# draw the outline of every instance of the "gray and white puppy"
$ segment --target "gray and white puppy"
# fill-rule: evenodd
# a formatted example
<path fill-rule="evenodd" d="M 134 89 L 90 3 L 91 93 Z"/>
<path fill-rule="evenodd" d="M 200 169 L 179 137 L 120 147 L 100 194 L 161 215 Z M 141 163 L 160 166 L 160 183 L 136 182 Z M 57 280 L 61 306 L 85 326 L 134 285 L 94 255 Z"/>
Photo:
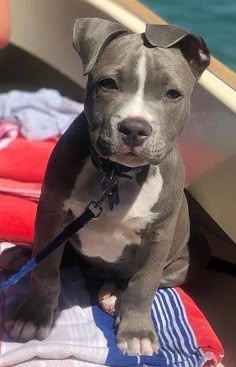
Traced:
<path fill-rule="evenodd" d="M 119 24 L 96 18 L 77 19 L 74 29 L 74 46 L 83 61 L 84 74 L 88 76 L 84 113 L 78 117 L 56 145 L 48 164 L 37 214 L 33 255 L 42 250 L 48 242 L 54 238 L 70 220 L 81 214 L 90 201 L 100 196 L 101 175 L 92 163 L 90 153 L 91 144 L 99 156 L 129 167 L 141 167 L 141 171 L 133 174 L 133 180 L 120 179 L 120 205 L 111 212 L 106 203 L 103 215 L 99 220 L 91 222 L 71 239 L 72 246 L 89 262 L 96 264 L 101 270 L 101 277 L 105 269 L 113 281 L 117 279 L 128 280 L 120 296 L 117 341 L 120 349 L 130 355 L 146 354 L 151 355 L 159 349 L 158 339 L 151 320 L 151 307 L 156 288 L 180 285 L 185 281 L 189 265 L 188 243 L 190 234 L 188 209 L 184 191 L 184 169 L 176 141 L 188 120 L 191 94 L 196 81 L 209 64 L 209 52 L 203 40 L 181 28 L 169 25 L 148 25 L 144 34 L 132 34 Z M 6 325 L 9 335 L 19 341 L 26 341 L 33 338 L 43 339 L 47 337 L 51 328 L 60 290 L 60 275 L 59 268 L 63 252 L 62 245 L 32 272 L 30 292 L 27 299 L 16 311 Z"/>

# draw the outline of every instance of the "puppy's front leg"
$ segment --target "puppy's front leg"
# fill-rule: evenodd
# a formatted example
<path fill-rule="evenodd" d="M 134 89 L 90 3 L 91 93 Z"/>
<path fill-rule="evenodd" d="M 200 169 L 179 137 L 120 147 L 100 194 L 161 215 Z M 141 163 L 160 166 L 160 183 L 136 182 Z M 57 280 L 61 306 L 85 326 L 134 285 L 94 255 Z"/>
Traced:
<path fill-rule="evenodd" d="M 46 338 L 50 331 L 53 321 L 54 312 L 57 307 L 60 288 L 60 277 L 59 268 L 63 251 L 64 245 L 51 254 L 31 272 L 31 282 L 29 294 L 23 304 L 19 306 L 6 324 L 6 329 L 11 337 L 17 341 L 24 342 L 36 338 L 40 340 Z M 39 253 L 62 229 L 62 211 L 59 204 L 61 200 L 54 198 L 46 193 L 41 196 L 36 219 L 35 238 L 33 250 L 33 257 Z"/>
<path fill-rule="evenodd" d="M 186 203 L 185 198 L 182 202 L 181 209 L 172 213 L 166 218 L 155 229 L 155 225 L 151 225 L 144 240 L 144 246 L 146 246 L 144 263 L 137 273 L 131 278 L 126 289 L 122 295 L 120 309 L 120 322 L 118 328 L 117 339 L 118 345 L 123 352 L 129 355 L 137 355 L 142 354 L 147 355 L 151 355 L 159 349 L 158 339 L 151 319 L 151 310 L 152 304 L 156 290 L 160 285 L 164 275 L 164 270 L 171 247 L 187 241 L 189 233 L 189 223 L 186 208 Z M 176 238 L 175 231 L 176 227 L 181 235 L 175 245 Z M 185 266 L 181 275 L 182 279 L 186 274 L 187 266 Z"/>

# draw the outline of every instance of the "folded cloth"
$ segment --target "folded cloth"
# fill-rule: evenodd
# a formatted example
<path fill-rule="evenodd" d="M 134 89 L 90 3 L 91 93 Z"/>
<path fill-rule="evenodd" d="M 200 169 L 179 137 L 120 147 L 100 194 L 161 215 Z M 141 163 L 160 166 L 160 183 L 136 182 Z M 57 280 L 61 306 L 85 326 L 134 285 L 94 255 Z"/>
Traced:
<path fill-rule="evenodd" d="M 30 200 L 38 201 L 39 197 L 48 159 L 56 143 L 55 139 L 39 142 L 31 141 L 18 137 L 0 152 L 0 239 L 11 241 L 18 243 L 32 243 L 33 239 L 33 231 L 36 212 L 37 204 Z"/>
<path fill-rule="evenodd" d="M 4 148 L 12 141 L 18 136 L 19 132 L 19 127 L 16 125 L 10 122 L 0 121 L 0 150 L 2 150 Z"/>
<path fill-rule="evenodd" d="M 11 241 L 15 243 L 32 243 L 34 234 L 34 224 L 36 213 L 37 206 L 36 202 L 30 201 L 20 197 L 0 194 L 0 239 L 3 240 Z"/>
<path fill-rule="evenodd" d="M 39 183 L 24 182 L 13 180 L 0 178 L 0 193 L 10 194 L 15 196 L 22 197 L 38 202 L 40 196 L 41 190 L 41 186 L 43 186 Z"/>
<path fill-rule="evenodd" d="M 42 183 L 44 176 L 48 159 L 55 145 L 55 139 L 50 140 L 41 142 L 34 141 L 30 141 L 20 137 L 18 137 L 13 141 L 4 149 L 0 153 L 0 177 L 3 178 L 15 180 L 17 181 L 28 182 Z"/>
<path fill-rule="evenodd" d="M 115 336 L 116 329 L 113 317 L 103 312 L 94 301 L 93 295 L 87 291 L 84 279 L 78 266 L 63 268 L 61 277 L 62 283 L 62 289 L 59 301 L 60 314 L 48 338 L 42 341 L 32 340 L 26 343 L 16 343 L 10 340 L 1 327 L 1 367 L 10 366 L 21 367 L 42 367 L 46 366 L 69 367 L 93 367 L 101 365 L 117 367 L 147 366 L 164 367 L 189 367 L 216 366 L 223 356 L 222 346 L 204 316 L 190 298 L 180 288 L 170 289 L 161 289 L 156 292 L 152 307 L 152 317 L 160 342 L 160 352 L 152 356 L 124 356 L 116 345 Z M 1 308 L 2 323 L 8 319 L 13 304 L 20 303 L 26 295 L 29 283 L 29 277 L 25 277 L 19 284 L 5 291 L 1 300 Z M 5 278 L 5 274 L 1 273 L 1 282 Z"/>
<path fill-rule="evenodd" d="M 44 140 L 62 134 L 79 114 L 83 111 L 83 104 L 74 101 L 60 95 L 59 91 L 43 88 L 36 92 L 12 91 L 0 95 L 0 119 L 6 119 L 19 125 L 22 135 L 28 139 L 39 140 Z"/>

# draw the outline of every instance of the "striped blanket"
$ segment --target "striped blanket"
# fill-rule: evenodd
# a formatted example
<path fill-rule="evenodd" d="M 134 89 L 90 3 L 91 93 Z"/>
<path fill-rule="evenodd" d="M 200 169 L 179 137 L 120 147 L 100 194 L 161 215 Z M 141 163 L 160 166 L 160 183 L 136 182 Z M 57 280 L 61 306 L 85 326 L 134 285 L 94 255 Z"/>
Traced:
<path fill-rule="evenodd" d="M 134 357 L 122 355 L 116 345 L 115 336 L 116 329 L 113 317 L 103 312 L 93 299 L 86 288 L 84 279 L 77 265 L 72 268 L 64 268 L 62 272 L 62 290 L 59 302 L 60 314 L 48 338 L 43 341 L 32 340 L 26 343 L 16 343 L 10 340 L 4 331 L 3 324 L 12 311 L 13 305 L 22 301 L 26 295 L 29 283 L 29 276 L 22 280 L 18 285 L 9 289 L 1 295 L 1 342 L 0 349 L 1 353 L 0 366 L 35 367 L 96 367 L 100 366 L 125 367 L 144 366 L 167 367 L 189 367 L 216 366 L 223 356 L 223 351 L 221 345 L 204 316 L 186 293 L 179 288 L 171 289 L 161 289 L 156 292 L 152 308 L 152 317 L 159 339 L 161 347 L 159 353 L 152 356 L 140 356 Z M 6 278 L 6 274 L 1 273 L 1 282 Z"/>

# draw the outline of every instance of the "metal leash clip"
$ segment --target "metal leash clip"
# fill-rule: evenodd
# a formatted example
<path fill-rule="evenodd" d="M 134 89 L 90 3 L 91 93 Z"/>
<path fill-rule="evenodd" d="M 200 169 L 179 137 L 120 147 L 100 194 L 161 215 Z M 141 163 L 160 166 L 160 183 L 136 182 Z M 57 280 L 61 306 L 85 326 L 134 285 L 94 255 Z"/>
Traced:
<path fill-rule="evenodd" d="M 119 185 L 119 181 L 116 175 L 115 169 L 113 169 L 110 175 L 104 175 L 104 176 L 101 183 L 103 193 L 107 193 L 109 204 L 109 209 L 112 210 L 120 203 L 118 191 Z"/>
<path fill-rule="evenodd" d="M 94 215 L 93 220 L 98 219 L 101 215 L 103 211 L 103 209 L 99 202 L 93 201 L 91 201 L 87 207 L 87 209 L 89 209 Z"/>
<path fill-rule="evenodd" d="M 117 206 L 119 202 L 118 191 L 118 186 L 119 182 L 117 178 L 115 176 L 115 170 L 113 170 L 110 175 L 105 175 L 102 180 L 101 187 L 102 185 L 102 194 L 98 201 L 91 201 L 87 207 L 94 215 L 93 220 L 98 219 L 101 215 L 103 211 L 103 209 L 102 205 L 106 198 L 108 197 L 110 210 L 111 210 L 116 206 Z"/>

